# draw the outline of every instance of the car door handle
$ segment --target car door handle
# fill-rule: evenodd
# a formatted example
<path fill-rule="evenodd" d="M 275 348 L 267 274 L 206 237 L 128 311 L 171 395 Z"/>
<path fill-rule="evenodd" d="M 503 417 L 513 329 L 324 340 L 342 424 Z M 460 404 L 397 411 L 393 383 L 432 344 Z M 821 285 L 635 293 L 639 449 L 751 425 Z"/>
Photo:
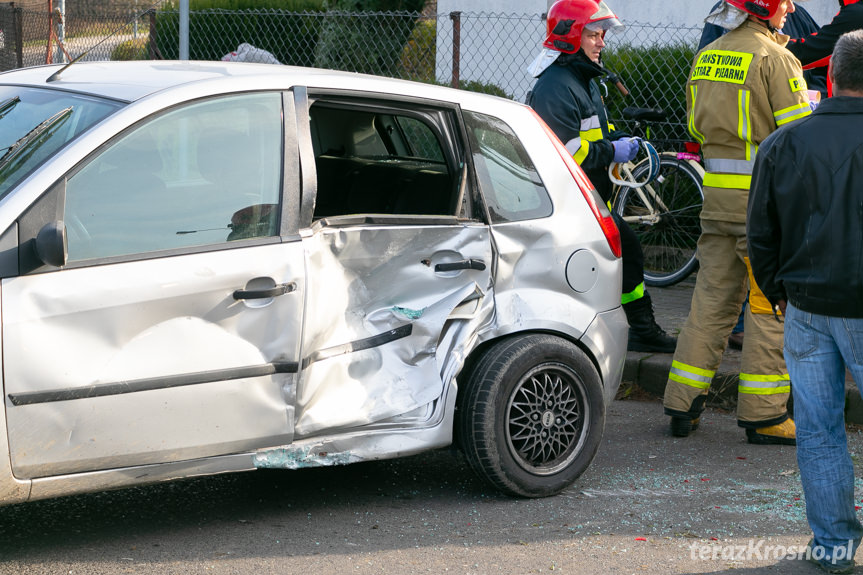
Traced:
<path fill-rule="evenodd" d="M 482 271 L 486 269 L 486 265 L 483 260 L 475 259 L 469 259 L 455 262 L 435 264 L 435 272 L 444 272 L 469 269 Z"/>
<path fill-rule="evenodd" d="M 261 299 L 277 297 L 291 292 L 295 291 L 297 286 L 295 282 L 291 282 L 289 283 L 281 284 L 269 289 L 253 290 L 237 290 L 233 292 L 233 298 L 237 300 L 248 299 Z"/>

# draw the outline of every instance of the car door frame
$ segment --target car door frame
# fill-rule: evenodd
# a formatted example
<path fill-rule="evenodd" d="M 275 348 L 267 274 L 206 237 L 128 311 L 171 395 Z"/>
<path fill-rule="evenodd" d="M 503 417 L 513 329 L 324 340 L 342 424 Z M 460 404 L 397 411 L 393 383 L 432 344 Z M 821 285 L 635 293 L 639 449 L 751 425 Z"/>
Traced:
<path fill-rule="evenodd" d="M 100 146 L 64 172 L 62 177 L 43 193 L 38 195 L 0 239 L 0 243 L 5 247 L 2 260 L 5 278 L 27 275 L 39 275 L 143 260 L 154 260 L 192 254 L 251 248 L 277 249 L 288 241 L 298 249 L 301 241 L 298 232 L 298 203 L 299 186 L 294 169 L 298 166 L 296 131 L 290 122 L 282 125 L 283 152 L 281 156 L 281 176 L 280 195 L 282 206 L 278 236 L 238 240 L 227 249 L 224 243 L 173 249 L 159 252 L 93 259 L 85 262 L 72 262 L 61 270 L 44 265 L 32 255 L 33 239 L 46 221 L 53 221 L 62 216 L 65 199 L 65 181 L 116 141 L 117 136 L 111 136 Z M 148 472 L 154 477 L 176 475 L 176 469 L 203 469 L 232 470 L 253 468 L 249 454 L 241 457 L 228 456 L 229 462 L 199 461 L 191 464 L 187 457 L 154 464 L 166 467 L 165 471 Z M 282 118 L 292 118 L 293 97 L 285 90 L 269 89 L 263 91 L 280 95 Z M 94 470 L 103 476 L 92 485 L 119 486 L 125 484 L 122 471 L 118 473 L 119 477 L 105 477 L 105 470 Z M 273 366 L 277 373 L 296 373 L 299 358 L 293 362 L 283 362 L 282 367 Z M 149 113 L 118 132 L 123 135 L 154 116 Z M 16 399 L 4 392 L 5 410 L 15 405 Z M 233 447 L 222 453 L 209 453 L 207 457 L 229 455 L 237 451 Z M 45 478 L 33 480 L 33 492 L 39 491 L 36 486 L 51 481 Z M 290 441 L 292 430 L 289 425 L 279 441 Z M 7 435 L 8 413 L 4 412 L 3 435 Z M 303 298 L 304 286 L 300 285 L 297 290 L 296 298 Z M 177 103 L 177 106 L 192 104 L 197 98 Z M 233 96 L 243 92 L 232 92 L 218 96 Z M 299 355 L 299 332 L 295 351 Z M 52 487 L 46 485 L 45 491 L 50 493 Z M 87 470 L 80 475 L 91 475 Z M 252 446 L 241 449 L 248 452 Z M 13 252 L 19 257 L 10 257 Z M 300 316 L 304 308 L 300 305 Z M 18 237 L 25 239 L 19 243 Z"/>
<path fill-rule="evenodd" d="M 463 311 L 465 302 L 481 298 L 472 293 L 460 302 L 456 302 L 449 318 L 474 324 L 472 330 L 493 321 L 494 298 L 493 281 L 497 263 L 487 211 L 479 195 L 474 173 L 470 168 L 470 157 L 459 105 L 453 102 L 432 100 L 411 96 L 374 93 L 363 94 L 358 92 L 308 87 L 304 90 L 294 89 L 295 105 L 298 120 L 300 156 L 303 167 L 303 206 L 300 222 L 301 236 L 309 238 L 324 225 L 333 225 L 344 230 L 366 226 L 414 226 L 480 228 L 485 235 L 487 262 L 485 291 L 488 297 L 472 311 Z M 440 117 L 434 122 L 444 146 L 447 164 L 458 175 L 458 205 L 451 216 L 390 215 L 359 214 L 355 216 L 341 216 L 313 221 L 313 213 L 318 194 L 314 147 L 309 129 L 303 129 L 309 120 L 308 110 L 318 100 L 324 100 L 329 104 L 345 102 L 348 107 L 372 110 L 401 110 L 410 115 L 410 104 L 421 109 L 434 110 Z M 413 413 L 353 427 L 343 421 L 335 428 L 339 431 L 357 429 L 370 430 L 382 425 L 389 428 L 401 421 L 408 425 L 432 426 L 439 424 L 445 415 L 446 398 L 454 377 L 476 340 L 461 341 L 455 336 L 456 341 L 447 343 L 456 351 L 452 356 L 456 359 L 441 368 L 441 394 L 430 403 L 428 409 L 418 415 Z M 299 395 L 307 378 L 306 368 L 319 357 L 321 350 L 309 344 L 308 325 L 304 326 L 303 363 L 298 382 Z M 312 426 L 297 428 L 297 439 L 322 433 L 328 429 Z M 353 343 L 345 342 L 340 354 L 348 353 Z M 384 337 L 375 341 L 376 345 L 384 345 L 389 339 Z M 302 424 L 302 408 L 298 405 L 298 423 Z M 365 347 L 367 340 L 363 340 L 359 347 Z M 313 273 L 309 270 L 309 282 Z M 444 342 L 450 336 L 443 335 Z M 394 336 L 398 328 L 392 330 Z"/>

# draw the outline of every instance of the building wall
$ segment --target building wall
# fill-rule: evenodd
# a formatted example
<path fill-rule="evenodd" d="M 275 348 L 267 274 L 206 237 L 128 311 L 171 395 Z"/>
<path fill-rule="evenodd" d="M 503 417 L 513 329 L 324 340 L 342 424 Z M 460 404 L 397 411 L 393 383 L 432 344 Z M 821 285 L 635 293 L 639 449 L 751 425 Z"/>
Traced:
<path fill-rule="evenodd" d="M 627 20 L 645 23 L 678 23 L 684 26 L 701 26 L 704 18 L 716 0 L 608 0 L 607 3 L 625 23 Z M 438 14 L 446 14 L 453 11 L 494 13 L 541 14 L 552 4 L 554 0 L 438 0 Z M 806 9 L 818 23 L 822 25 L 830 21 L 839 8 L 837 0 L 812 0 L 804 3 Z"/>

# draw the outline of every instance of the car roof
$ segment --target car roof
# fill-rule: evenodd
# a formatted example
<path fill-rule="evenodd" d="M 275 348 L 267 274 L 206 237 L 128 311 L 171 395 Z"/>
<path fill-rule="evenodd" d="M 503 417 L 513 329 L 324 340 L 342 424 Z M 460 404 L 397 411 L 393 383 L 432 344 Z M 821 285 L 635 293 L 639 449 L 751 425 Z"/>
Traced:
<path fill-rule="evenodd" d="M 178 89 L 191 84 L 210 83 L 214 93 L 242 90 L 286 89 L 295 85 L 389 93 L 436 99 L 453 102 L 467 102 L 479 97 L 487 106 L 490 99 L 513 104 L 511 100 L 434 85 L 349 72 L 281 65 L 212 61 L 157 61 L 104 62 L 79 62 L 68 66 L 50 65 L 26 68 L 0 73 L 0 84 L 9 84 L 59 89 L 131 102 L 162 91 Z M 49 82 L 50 77 L 59 71 L 59 78 Z"/>

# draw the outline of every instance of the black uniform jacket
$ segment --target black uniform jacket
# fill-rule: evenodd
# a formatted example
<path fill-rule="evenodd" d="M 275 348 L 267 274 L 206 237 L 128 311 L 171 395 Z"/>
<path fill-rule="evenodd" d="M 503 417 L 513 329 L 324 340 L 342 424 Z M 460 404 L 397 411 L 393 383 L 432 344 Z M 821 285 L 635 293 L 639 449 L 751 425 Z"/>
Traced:
<path fill-rule="evenodd" d="M 826 67 L 836 42 L 841 35 L 850 31 L 863 28 L 863 1 L 857 0 L 845 0 L 844 4 L 831 22 L 821 27 L 819 31 L 802 37 L 793 37 L 786 46 L 801 62 L 804 68 L 817 67 Z"/>
<path fill-rule="evenodd" d="M 783 298 L 799 309 L 822 315 L 855 318 L 863 317 L 863 138 L 863 97 L 835 97 L 824 100 L 813 114 L 776 131 L 764 141 L 757 154 L 749 198 L 747 221 L 748 248 L 754 276 L 759 287 L 773 304 Z"/>
<path fill-rule="evenodd" d="M 601 66 L 589 60 L 581 51 L 575 54 L 561 54 L 539 77 L 531 93 L 529 104 L 562 142 L 570 148 L 574 142 L 584 140 L 581 150 L 588 149 L 585 158 L 570 149 L 604 201 L 609 201 L 612 189 L 607 170 L 613 159 L 614 151 L 610 139 L 617 139 L 610 135 L 606 109 L 597 85 L 592 80 L 607 73 Z"/>

